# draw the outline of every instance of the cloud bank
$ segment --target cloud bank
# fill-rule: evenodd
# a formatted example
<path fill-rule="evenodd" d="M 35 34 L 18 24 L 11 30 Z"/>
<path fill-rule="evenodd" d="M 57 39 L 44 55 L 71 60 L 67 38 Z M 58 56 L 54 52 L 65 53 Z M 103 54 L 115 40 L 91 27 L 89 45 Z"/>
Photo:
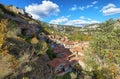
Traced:
<path fill-rule="evenodd" d="M 56 15 L 60 12 L 59 7 L 58 5 L 50 1 L 42 1 L 42 4 L 32 4 L 25 7 L 25 11 L 29 13 L 33 16 L 34 19 L 40 19 L 44 17 L 48 17 L 52 15 Z"/>
<path fill-rule="evenodd" d="M 101 23 L 99 21 L 90 19 L 91 18 L 85 18 L 84 16 L 80 16 L 80 18 L 78 19 L 69 20 L 67 17 L 63 16 L 61 17 L 60 17 L 56 19 L 50 21 L 49 23 L 53 24 L 57 24 L 68 25 L 80 26 L 88 24 L 99 23 Z"/>
<path fill-rule="evenodd" d="M 93 1 L 92 3 L 85 6 L 81 6 L 73 5 L 73 7 L 69 9 L 72 11 L 81 10 L 81 11 L 89 8 L 94 7 L 94 5 L 98 3 L 98 1 Z"/>
<path fill-rule="evenodd" d="M 49 23 L 55 24 L 59 24 L 64 23 L 68 21 L 68 18 L 67 18 L 63 16 L 61 17 L 50 21 Z"/>
<path fill-rule="evenodd" d="M 120 12 L 120 8 L 117 8 L 116 5 L 115 5 L 111 3 L 107 4 L 109 5 L 103 6 L 103 9 L 102 7 L 101 11 L 103 14 L 104 15 L 110 15 L 119 14 Z"/>

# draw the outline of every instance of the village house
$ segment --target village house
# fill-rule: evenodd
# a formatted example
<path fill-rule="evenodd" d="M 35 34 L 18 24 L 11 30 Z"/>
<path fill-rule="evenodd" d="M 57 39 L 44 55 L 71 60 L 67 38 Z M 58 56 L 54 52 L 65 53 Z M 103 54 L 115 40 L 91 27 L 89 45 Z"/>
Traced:
<path fill-rule="evenodd" d="M 78 45 L 78 42 L 72 41 L 66 41 L 68 42 L 63 42 L 64 47 L 67 48 L 71 48 L 75 46 L 77 43 Z"/>
<path fill-rule="evenodd" d="M 62 38 L 56 38 L 53 36 L 49 36 L 49 37 L 52 41 L 53 39 L 56 40 L 60 40 L 61 43 L 59 44 L 54 44 L 54 46 L 52 46 L 53 52 L 56 56 L 57 58 L 52 59 L 54 60 L 49 61 L 49 62 L 48 64 L 51 69 L 55 74 L 59 76 L 69 72 L 73 69 L 74 69 L 74 68 L 76 64 L 80 64 L 82 66 L 80 67 L 85 67 L 85 64 L 83 62 L 84 54 L 83 47 L 89 44 L 87 43 L 89 42 L 84 42 L 78 43 L 78 41 L 65 41 L 60 39 Z"/>
<path fill-rule="evenodd" d="M 79 61 L 81 61 L 83 57 L 83 56 L 77 54 L 77 53 L 73 53 L 67 57 L 69 61 L 71 67 L 74 68 L 75 65 L 79 63 Z"/>
<path fill-rule="evenodd" d="M 72 68 L 76 67 L 74 66 L 80 62 L 81 65 L 81 62 L 83 58 L 84 57 L 75 57 L 77 56 L 72 54 L 70 55 L 66 56 L 68 57 L 60 58 L 55 58 L 52 60 L 48 62 L 48 65 L 52 72 L 58 76 L 64 75 L 64 74 L 69 72 L 73 69 Z M 84 65 L 83 62 L 82 65 Z"/>
<path fill-rule="evenodd" d="M 80 42 L 82 43 L 78 46 L 74 46 L 73 48 L 70 48 L 70 50 L 72 53 L 72 54 L 68 56 L 68 58 L 69 62 L 76 61 L 77 61 L 76 64 L 79 63 L 77 64 L 81 65 L 82 68 L 85 68 L 85 65 L 83 61 L 84 57 L 84 48 L 87 47 L 88 47 L 89 42 Z M 73 66 L 74 68 L 74 63 Z"/>
<path fill-rule="evenodd" d="M 67 42 L 63 42 L 64 47 L 67 48 L 72 48 L 74 46 L 74 42 L 68 41 Z"/>
<path fill-rule="evenodd" d="M 54 47 L 53 52 L 57 57 L 62 57 L 60 58 L 67 57 L 72 54 L 69 50 L 70 49 L 66 49 L 64 46 L 60 45 L 58 45 Z"/>
<path fill-rule="evenodd" d="M 60 37 L 59 39 L 60 43 L 69 41 L 67 37 Z"/>
<path fill-rule="evenodd" d="M 53 53 L 55 54 L 57 58 L 55 58 L 52 60 L 48 62 L 48 66 L 50 67 L 52 72 L 53 72 L 57 75 L 59 76 L 69 72 L 73 69 L 71 68 L 74 67 L 77 63 L 77 61 L 75 60 L 70 60 L 70 58 L 67 58 L 71 55 L 72 55 L 71 51 L 63 46 L 63 45 L 56 44 L 53 49 Z"/>
<path fill-rule="evenodd" d="M 83 59 L 84 57 L 83 56 L 79 57 L 73 54 L 68 57 L 68 58 L 70 65 L 70 66 L 74 68 L 74 67 L 76 64 L 80 64 L 83 69 L 85 66 L 84 62 L 83 64 Z"/>
<path fill-rule="evenodd" d="M 73 53 L 71 54 L 73 54 L 77 56 L 84 56 L 83 49 L 83 47 L 81 46 L 76 46 L 78 47 L 74 47 L 69 50 Z"/>
<path fill-rule="evenodd" d="M 71 71 L 71 68 L 70 68 L 68 60 L 65 58 L 54 58 L 53 60 L 48 62 L 48 66 L 51 70 L 52 72 L 58 76 L 65 75 L 63 74 L 67 73 Z"/>
<path fill-rule="evenodd" d="M 49 39 L 60 44 L 64 43 L 62 42 L 67 42 L 68 40 L 68 38 L 67 37 L 63 37 L 56 35 L 48 35 Z"/>

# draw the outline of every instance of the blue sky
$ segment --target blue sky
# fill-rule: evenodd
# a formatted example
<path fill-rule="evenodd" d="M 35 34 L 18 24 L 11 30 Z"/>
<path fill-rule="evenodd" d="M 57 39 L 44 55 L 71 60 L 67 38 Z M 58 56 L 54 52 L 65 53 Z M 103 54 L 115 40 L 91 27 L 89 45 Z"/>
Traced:
<path fill-rule="evenodd" d="M 33 18 L 50 23 L 56 24 L 69 25 L 74 25 L 79 26 L 84 24 L 88 24 L 95 23 L 103 22 L 108 19 L 113 18 L 115 19 L 120 18 L 120 0 L 0 0 L 0 4 L 1 3 L 8 5 L 12 5 L 25 9 L 26 12 L 30 13 L 33 17 Z"/>

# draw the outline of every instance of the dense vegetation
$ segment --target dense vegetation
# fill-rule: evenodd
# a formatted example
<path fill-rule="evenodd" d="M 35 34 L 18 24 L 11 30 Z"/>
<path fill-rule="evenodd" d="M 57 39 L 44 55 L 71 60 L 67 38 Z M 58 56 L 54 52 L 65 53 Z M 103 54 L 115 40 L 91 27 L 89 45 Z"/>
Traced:
<path fill-rule="evenodd" d="M 119 27 L 115 25 L 115 20 L 111 19 L 101 24 L 100 25 L 100 30 L 96 31 L 94 35 L 93 34 L 93 39 L 91 40 L 90 47 L 86 52 L 86 56 L 85 61 L 87 66 L 87 70 L 90 70 L 91 72 L 92 77 L 95 79 L 118 79 L 120 74 L 120 53 L 119 55 L 120 51 L 120 34 L 119 36 L 120 29 Z"/>

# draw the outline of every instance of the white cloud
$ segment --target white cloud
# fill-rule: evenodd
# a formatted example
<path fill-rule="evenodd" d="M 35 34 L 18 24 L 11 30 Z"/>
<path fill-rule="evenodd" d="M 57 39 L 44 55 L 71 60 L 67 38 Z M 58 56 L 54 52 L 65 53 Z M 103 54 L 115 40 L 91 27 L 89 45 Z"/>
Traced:
<path fill-rule="evenodd" d="M 49 23 L 54 24 L 60 24 L 68 21 L 68 18 L 67 18 L 63 16 L 61 17 L 50 21 Z"/>
<path fill-rule="evenodd" d="M 53 24 L 57 24 L 68 25 L 78 26 L 82 26 L 87 24 L 100 23 L 100 22 L 96 20 L 92 20 L 91 18 L 87 18 L 84 16 L 80 16 L 80 18 L 79 19 L 75 19 L 71 20 L 67 17 L 64 16 L 60 17 L 56 19 L 50 21 L 49 23 Z"/>
<path fill-rule="evenodd" d="M 90 21 L 93 19 L 82 16 L 80 16 L 80 19 L 84 20 L 82 19 Z"/>
<path fill-rule="evenodd" d="M 115 5 L 111 3 L 107 4 L 109 5 L 104 6 L 101 10 L 101 12 L 105 15 L 110 15 L 119 14 L 120 12 L 120 8 L 117 8 L 116 5 Z"/>
<path fill-rule="evenodd" d="M 57 14 L 60 10 L 59 11 L 59 6 L 56 4 L 50 1 L 44 1 L 46 0 L 42 1 L 42 4 L 35 4 L 29 5 L 25 7 L 25 11 L 29 13 L 33 16 L 34 19 L 40 19 L 44 17 L 47 17 L 53 15 L 57 15 Z"/>
<path fill-rule="evenodd" d="M 92 2 L 92 4 L 97 4 L 98 2 L 99 1 L 96 1 Z"/>
<path fill-rule="evenodd" d="M 109 5 L 103 6 L 102 10 L 105 10 L 110 8 L 117 7 L 113 4 L 111 3 L 107 4 Z"/>
<path fill-rule="evenodd" d="M 91 21 L 93 19 L 89 18 L 87 20 Z"/>
<path fill-rule="evenodd" d="M 71 7 L 70 10 L 72 11 L 79 10 L 83 11 L 83 10 L 93 7 L 96 3 L 97 5 L 98 1 L 96 1 L 92 2 L 92 3 L 85 6 L 81 6 L 73 5 L 72 9 Z"/>
<path fill-rule="evenodd" d="M 71 25 L 80 26 L 86 24 L 86 21 L 78 19 L 74 20 L 71 20 L 65 23 L 67 24 L 64 25 Z"/>
<path fill-rule="evenodd" d="M 89 24 L 97 23 L 101 23 L 100 22 L 96 20 L 92 20 L 88 22 L 90 23 Z"/>
<path fill-rule="evenodd" d="M 98 9 L 98 7 L 93 7 L 96 9 Z"/>
<path fill-rule="evenodd" d="M 71 15 L 68 15 L 67 18 L 71 17 Z"/>
<path fill-rule="evenodd" d="M 80 16 L 80 19 L 85 19 L 85 17 L 84 16 Z"/>
<path fill-rule="evenodd" d="M 86 8 L 83 6 L 78 8 L 80 9 L 78 10 L 84 10 Z"/>
<path fill-rule="evenodd" d="M 74 11 L 78 9 L 76 5 L 75 5 L 69 10 Z"/>
<path fill-rule="evenodd" d="M 87 4 L 86 9 L 94 6 L 92 5 L 88 5 Z"/>
<path fill-rule="evenodd" d="M 85 20 L 77 19 L 75 20 L 71 20 L 65 23 L 65 25 L 69 25 L 80 26 L 88 24 L 99 23 L 101 22 L 94 20 L 89 20 L 91 21 Z"/>
<path fill-rule="evenodd" d="M 81 6 L 80 5 L 79 10 L 82 10 L 80 11 L 93 7 L 96 3 L 97 5 L 98 1 L 95 1 L 90 4 L 85 6 Z"/>

